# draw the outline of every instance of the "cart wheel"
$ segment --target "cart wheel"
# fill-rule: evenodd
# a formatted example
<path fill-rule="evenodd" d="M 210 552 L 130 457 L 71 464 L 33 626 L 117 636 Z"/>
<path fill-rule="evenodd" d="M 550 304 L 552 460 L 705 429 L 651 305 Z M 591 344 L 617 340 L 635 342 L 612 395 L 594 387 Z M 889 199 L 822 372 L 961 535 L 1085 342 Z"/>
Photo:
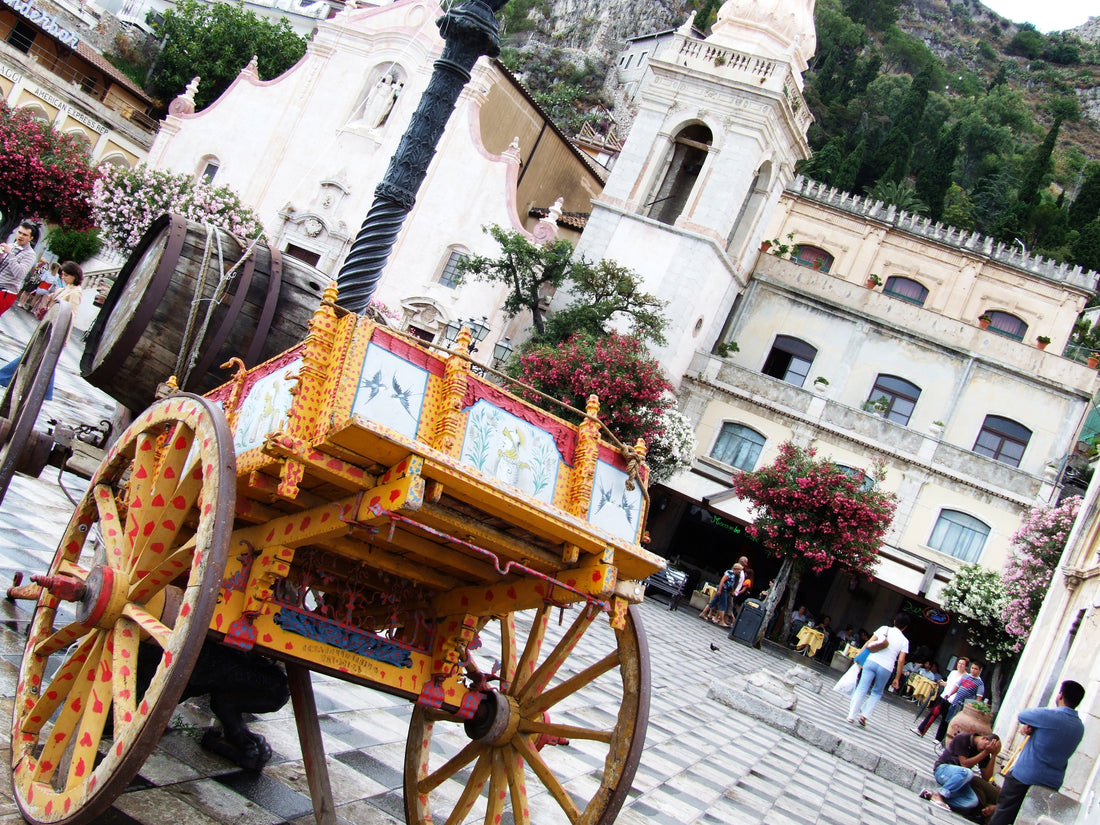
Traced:
<path fill-rule="evenodd" d="M 48 386 L 65 344 L 71 322 L 71 306 L 65 301 L 53 306 L 44 320 L 39 323 L 20 358 L 20 362 L 0 401 L 0 462 L 0 502 L 4 498 L 11 479 L 32 443 L 31 435 L 46 394 Z"/>
<path fill-rule="evenodd" d="M 641 756 L 649 710 L 649 670 L 646 640 L 635 608 L 629 609 L 625 630 L 614 632 L 595 609 L 581 606 L 571 627 L 559 629 L 550 625 L 551 605 L 537 610 L 525 642 L 517 639 L 517 613 L 493 620 L 480 633 L 481 648 L 470 653 L 485 665 L 468 668 L 468 675 L 488 674 L 499 661 L 499 690 L 489 691 L 472 719 L 464 723 L 447 714 L 418 707 L 413 712 L 405 754 L 404 791 L 406 822 L 410 825 L 477 823 L 497 825 L 508 807 L 515 825 L 558 823 L 609 825 L 615 820 L 629 790 Z M 586 650 L 596 649 L 598 658 L 567 664 L 580 637 L 587 633 Z M 543 646 L 551 651 L 541 657 Z"/>
<path fill-rule="evenodd" d="M 177 394 L 150 407 L 125 431 L 97 471 L 70 522 L 50 567 L 50 578 L 34 577 L 45 588 L 34 611 L 14 699 L 12 742 L 13 785 L 18 806 L 29 823 L 92 823 L 130 783 L 165 729 L 205 639 L 223 575 L 235 501 L 235 463 L 228 429 L 220 409 L 200 397 Z M 142 679 L 136 676 L 141 641 Z"/>

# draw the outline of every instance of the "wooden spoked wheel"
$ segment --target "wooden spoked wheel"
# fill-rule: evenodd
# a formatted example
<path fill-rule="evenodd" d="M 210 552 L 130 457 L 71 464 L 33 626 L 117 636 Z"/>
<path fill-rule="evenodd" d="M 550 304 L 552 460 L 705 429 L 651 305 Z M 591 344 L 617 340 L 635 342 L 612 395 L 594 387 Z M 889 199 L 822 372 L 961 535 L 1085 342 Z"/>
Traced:
<path fill-rule="evenodd" d="M 207 632 L 223 575 L 235 500 L 235 463 L 230 434 L 220 409 L 202 398 L 177 394 L 150 407 L 123 434 L 94 476 L 69 524 L 51 565 L 49 581 L 34 577 L 45 588 L 34 611 L 14 699 L 12 746 L 13 785 L 18 806 L 29 823 L 92 823 L 129 784 L 160 737 L 187 682 Z M 139 642 L 143 672 L 138 676 Z"/>
<path fill-rule="evenodd" d="M 490 622 L 479 632 L 480 648 L 472 651 L 468 675 L 490 674 L 499 662 L 499 679 L 472 719 L 464 723 L 449 714 L 418 708 L 413 712 L 405 755 L 404 786 L 406 820 L 409 825 L 480 823 L 498 825 L 507 809 L 516 825 L 563 823 L 611 825 L 621 808 L 640 760 L 649 713 L 648 647 L 635 608 L 629 610 L 625 629 L 614 632 L 603 613 L 583 606 L 573 608 L 576 618 L 564 628 L 556 625 L 557 608 L 546 606 L 532 613 L 506 615 Z M 524 640 L 516 627 L 531 622 Z M 584 636 L 583 654 L 575 648 Z"/>
<path fill-rule="evenodd" d="M 38 325 L 20 358 L 20 362 L 0 400 L 0 491 L 0 502 L 4 497 L 12 477 L 20 467 L 24 455 L 35 443 L 31 436 L 55 369 L 66 341 L 71 322 L 71 307 L 66 301 L 53 305 L 48 314 Z"/>

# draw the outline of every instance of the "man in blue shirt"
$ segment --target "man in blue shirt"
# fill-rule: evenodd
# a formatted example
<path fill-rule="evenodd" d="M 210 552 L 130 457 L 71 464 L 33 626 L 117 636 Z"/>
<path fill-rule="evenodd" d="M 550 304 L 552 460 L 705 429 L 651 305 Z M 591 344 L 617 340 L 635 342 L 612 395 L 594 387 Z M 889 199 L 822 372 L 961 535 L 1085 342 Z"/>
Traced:
<path fill-rule="evenodd" d="M 1030 737 L 1005 780 L 998 804 L 989 825 L 1010 825 L 1014 823 L 1030 786 L 1040 785 L 1057 791 L 1062 785 L 1069 760 L 1083 738 L 1084 728 L 1076 710 L 1085 693 L 1083 686 L 1074 681 L 1067 680 L 1062 683 L 1054 708 L 1031 708 L 1023 710 L 1018 716 L 1021 733 Z"/>

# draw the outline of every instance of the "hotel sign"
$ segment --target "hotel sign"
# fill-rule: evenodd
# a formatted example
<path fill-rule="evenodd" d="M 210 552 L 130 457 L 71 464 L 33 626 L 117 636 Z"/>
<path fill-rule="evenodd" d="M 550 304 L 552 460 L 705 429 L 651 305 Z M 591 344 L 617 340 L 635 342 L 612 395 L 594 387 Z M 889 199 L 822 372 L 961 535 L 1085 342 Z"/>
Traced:
<path fill-rule="evenodd" d="M 21 0 L 2 0 L 5 4 L 32 23 L 38 26 L 45 32 L 71 48 L 76 48 L 80 42 L 78 36 L 59 25 L 55 17 L 39 9 L 32 3 Z"/>

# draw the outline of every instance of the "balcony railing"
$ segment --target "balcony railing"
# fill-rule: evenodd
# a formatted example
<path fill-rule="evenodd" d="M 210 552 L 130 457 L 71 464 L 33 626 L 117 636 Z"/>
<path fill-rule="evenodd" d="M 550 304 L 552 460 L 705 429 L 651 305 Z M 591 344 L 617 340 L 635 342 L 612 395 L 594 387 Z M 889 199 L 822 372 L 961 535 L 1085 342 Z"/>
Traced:
<path fill-rule="evenodd" d="M 7 43 L 13 48 L 26 55 L 52 74 L 69 84 L 76 87 L 84 94 L 94 99 L 145 131 L 156 132 L 159 127 L 158 121 L 124 101 L 107 98 L 108 87 L 102 82 L 102 78 L 84 73 L 77 67 L 69 63 L 70 55 L 62 57 L 27 38 L 18 31 L 13 30 L 7 37 Z"/>

